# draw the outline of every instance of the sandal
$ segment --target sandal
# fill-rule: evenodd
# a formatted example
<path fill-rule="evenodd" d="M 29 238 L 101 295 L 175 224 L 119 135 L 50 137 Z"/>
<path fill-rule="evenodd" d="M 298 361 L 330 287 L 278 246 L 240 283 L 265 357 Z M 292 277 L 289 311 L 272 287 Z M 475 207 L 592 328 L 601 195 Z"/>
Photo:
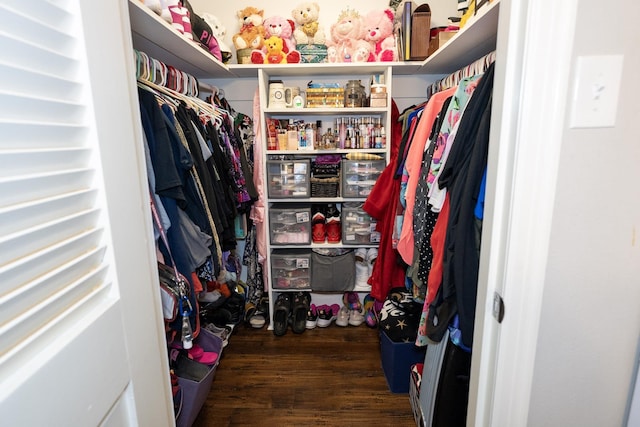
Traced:
<path fill-rule="evenodd" d="M 262 297 L 259 302 L 257 306 L 253 312 L 249 319 L 249 323 L 251 327 L 258 329 L 262 328 L 266 323 L 268 316 L 269 309 L 268 298 Z"/>
<path fill-rule="evenodd" d="M 299 292 L 293 295 L 292 310 L 292 331 L 299 334 L 304 332 L 306 328 L 307 313 L 310 309 L 311 297 L 309 292 Z"/>
<path fill-rule="evenodd" d="M 274 310 L 273 323 L 274 321 L 273 329 L 274 335 L 278 336 L 282 336 L 286 334 L 288 323 L 289 316 L 291 309 L 291 295 L 287 293 L 280 293 L 275 301 Z"/>

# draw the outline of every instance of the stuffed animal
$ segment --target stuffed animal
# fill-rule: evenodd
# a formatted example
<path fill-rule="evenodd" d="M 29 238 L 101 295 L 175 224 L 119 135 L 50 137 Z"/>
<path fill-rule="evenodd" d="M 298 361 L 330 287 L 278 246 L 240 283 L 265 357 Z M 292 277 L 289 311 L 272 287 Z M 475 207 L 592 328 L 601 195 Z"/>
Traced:
<path fill-rule="evenodd" d="M 281 17 L 276 16 L 265 19 L 264 23 L 265 31 L 265 38 L 277 37 L 282 39 L 283 45 L 282 50 L 286 57 L 286 63 L 299 63 L 301 60 L 301 56 L 300 52 L 296 50 L 295 42 L 292 38 L 292 36 L 294 25 L 293 21 L 285 19 Z M 265 43 L 265 47 L 260 50 L 253 50 L 251 53 L 251 63 L 256 64 L 261 64 L 266 62 L 266 55 L 269 53 Z"/>
<path fill-rule="evenodd" d="M 356 63 L 371 62 L 371 56 L 373 55 L 372 50 L 373 52 L 373 46 L 368 41 L 364 40 L 358 40 L 355 45 L 354 50 L 352 56 L 352 62 Z"/>
<path fill-rule="evenodd" d="M 272 36 L 277 36 L 282 38 L 284 42 L 284 48 L 285 52 L 290 52 L 296 49 L 296 41 L 293 37 L 293 32 L 296 24 L 291 20 L 288 20 L 280 16 L 272 16 L 266 19 L 265 18 L 263 25 L 265 29 L 265 38 L 268 38 Z"/>
<path fill-rule="evenodd" d="M 276 36 L 272 36 L 265 40 L 265 45 L 267 49 L 267 52 L 264 59 L 264 64 L 282 64 L 287 63 L 286 55 L 283 51 L 284 46 L 284 42 L 282 38 Z"/>
<path fill-rule="evenodd" d="M 201 16 L 204 21 L 210 26 L 212 34 L 213 34 L 217 41 L 222 55 L 222 59 L 225 63 L 231 58 L 232 52 L 230 47 L 225 40 L 227 30 L 218 17 L 210 13 L 202 13 Z"/>
<path fill-rule="evenodd" d="M 331 40 L 327 42 L 327 58 L 328 62 L 352 62 L 352 58 L 355 47 L 357 41 L 364 39 L 364 26 L 363 19 L 357 11 L 348 8 L 341 12 L 336 23 L 332 24 L 330 28 Z"/>
<path fill-rule="evenodd" d="M 326 38 L 324 28 L 318 23 L 319 13 L 319 5 L 315 2 L 306 2 L 298 5 L 292 12 L 292 16 L 296 24 L 296 27 L 294 31 L 294 37 L 297 44 L 317 44 L 324 45 L 326 42 Z"/>
<path fill-rule="evenodd" d="M 239 21 L 241 27 L 238 33 L 237 33 L 232 37 L 232 41 L 237 50 L 249 48 L 254 49 L 261 49 L 264 45 L 264 30 L 263 21 L 264 11 L 253 7 L 247 7 L 236 12 L 236 15 Z"/>
<path fill-rule="evenodd" d="M 369 62 L 380 61 L 390 62 L 398 60 L 398 56 L 395 39 L 393 34 L 394 26 L 394 14 L 392 10 L 388 9 L 384 10 L 373 10 L 366 14 L 364 18 L 364 24 L 365 32 L 364 39 L 372 44 L 373 48 L 371 57 Z"/>

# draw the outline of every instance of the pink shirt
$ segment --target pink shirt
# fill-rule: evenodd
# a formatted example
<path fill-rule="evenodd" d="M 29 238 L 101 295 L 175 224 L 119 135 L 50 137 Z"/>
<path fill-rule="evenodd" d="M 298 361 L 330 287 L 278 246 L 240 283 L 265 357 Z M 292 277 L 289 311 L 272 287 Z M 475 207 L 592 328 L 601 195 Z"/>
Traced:
<path fill-rule="evenodd" d="M 418 180 L 420 176 L 422 160 L 428 138 L 431 132 L 433 122 L 440 111 L 446 99 L 454 94 L 457 88 L 457 86 L 434 94 L 429 100 L 423 111 L 409 149 L 405 163 L 405 167 L 408 178 L 405 195 L 406 203 L 401 234 L 397 246 L 397 250 L 400 254 L 403 260 L 409 265 L 413 264 L 414 243 L 413 222 L 413 211 Z"/>

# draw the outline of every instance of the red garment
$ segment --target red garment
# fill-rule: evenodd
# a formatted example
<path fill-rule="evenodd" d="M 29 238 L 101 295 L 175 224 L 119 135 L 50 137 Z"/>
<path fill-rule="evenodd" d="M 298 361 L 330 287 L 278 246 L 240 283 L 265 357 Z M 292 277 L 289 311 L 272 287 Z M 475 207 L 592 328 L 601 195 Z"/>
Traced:
<path fill-rule="evenodd" d="M 398 120 L 400 115 L 396 103 L 392 100 L 392 110 L 391 114 L 392 128 L 387 142 L 391 143 L 390 150 L 390 161 L 378 179 L 363 206 L 364 211 L 377 220 L 376 230 L 381 234 L 378 251 L 378 256 L 373 268 L 372 274 L 368 282 L 372 286 L 371 294 L 377 301 L 383 301 L 392 287 L 405 287 L 405 271 L 403 266 L 399 261 L 398 253 L 392 246 L 392 234 L 394 229 L 396 209 L 396 202 L 399 198 L 400 188 L 400 180 L 394 178 L 396 163 L 402 136 L 402 124 Z"/>
<path fill-rule="evenodd" d="M 447 193 L 442 207 L 431 235 L 430 243 L 432 248 L 433 254 L 432 262 L 427 281 L 427 293 L 424 305 L 428 308 L 434 300 L 437 293 L 442 283 L 443 275 L 443 265 L 445 240 L 449 216 L 449 194 Z"/>

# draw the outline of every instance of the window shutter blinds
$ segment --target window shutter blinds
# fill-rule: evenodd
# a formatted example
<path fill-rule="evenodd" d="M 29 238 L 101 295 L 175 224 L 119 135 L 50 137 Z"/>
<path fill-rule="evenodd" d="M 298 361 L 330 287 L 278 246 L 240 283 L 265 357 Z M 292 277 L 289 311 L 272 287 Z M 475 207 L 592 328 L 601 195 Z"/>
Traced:
<path fill-rule="evenodd" d="M 78 5 L 76 1 L 34 1 L 14 0 L 0 4 L 0 100 L 0 378 L 16 355 L 26 348 L 38 351 L 62 333 L 66 325 L 81 322 L 90 309 L 109 302 L 116 292 L 111 285 L 109 242 L 95 128 Z M 21 353 L 19 363 L 26 363 Z"/>

